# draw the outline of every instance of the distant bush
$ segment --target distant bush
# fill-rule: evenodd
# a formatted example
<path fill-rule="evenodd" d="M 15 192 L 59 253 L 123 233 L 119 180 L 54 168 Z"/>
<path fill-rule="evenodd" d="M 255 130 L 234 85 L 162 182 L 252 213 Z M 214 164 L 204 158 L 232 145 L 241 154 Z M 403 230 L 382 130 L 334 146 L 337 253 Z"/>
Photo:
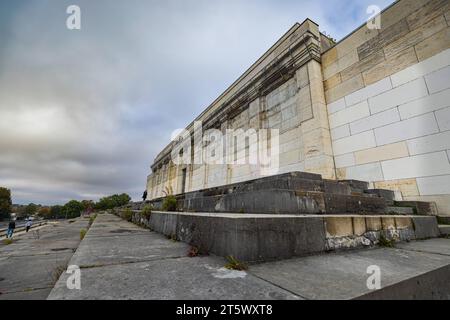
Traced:
<path fill-rule="evenodd" d="M 176 197 L 172 195 L 168 195 L 168 196 L 164 198 L 162 205 L 162 210 L 165 211 L 176 211 L 177 207 L 177 201 Z"/>
<path fill-rule="evenodd" d="M 142 210 L 142 215 L 148 220 L 150 218 L 152 211 L 153 207 L 149 205 L 145 205 L 143 209 Z"/>
<path fill-rule="evenodd" d="M 38 210 L 38 216 L 43 218 L 44 219 L 49 219 L 51 215 L 51 209 L 48 207 L 43 207 Z"/>
<path fill-rule="evenodd" d="M 57 205 L 50 207 L 50 218 L 55 219 L 62 218 L 62 207 L 63 206 Z"/>
<path fill-rule="evenodd" d="M 122 213 L 122 218 L 130 222 L 132 221 L 133 213 L 131 209 L 129 208 L 125 209 Z"/>

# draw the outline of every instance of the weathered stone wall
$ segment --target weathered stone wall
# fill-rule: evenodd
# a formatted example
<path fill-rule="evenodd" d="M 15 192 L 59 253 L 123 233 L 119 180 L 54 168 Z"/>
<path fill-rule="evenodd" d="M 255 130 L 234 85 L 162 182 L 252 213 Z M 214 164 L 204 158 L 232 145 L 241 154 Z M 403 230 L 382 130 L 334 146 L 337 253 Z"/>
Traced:
<path fill-rule="evenodd" d="M 369 30 L 365 25 L 322 55 L 322 66 L 329 119 L 337 175 L 338 179 L 357 179 L 371 181 L 374 187 L 395 190 L 402 199 L 435 201 L 440 212 L 450 214 L 450 74 L 450 17 L 448 0 L 401 0 L 381 14 L 381 30 Z"/>
<path fill-rule="evenodd" d="M 435 201 L 440 214 L 450 214 L 450 51 L 450 13 L 448 0 L 400 0 L 381 13 L 381 29 L 369 29 L 364 25 L 333 46 L 330 40 L 320 33 L 317 24 L 309 20 L 295 25 L 263 56 L 197 118 L 208 128 L 214 128 L 223 132 L 227 129 L 279 129 L 279 169 L 277 173 L 304 171 L 322 174 L 324 178 L 368 180 L 374 188 L 393 189 L 400 199 Z M 258 178 L 262 174 L 258 166 L 247 164 L 195 164 L 176 166 L 170 164 L 170 150 L 177 145 L 171 144 L 156 158 L 147 185 L 150 200 L 162 196 L 165 190 L 177 194 L 182 192 L 182 171 L 186 170 L 186 192 Z M 237 150 L 237 161 L 248 157 L 248 147 Z M 192 156 L 205 155 L 208 151 L 195 149 Z M 186 129 L 192 131 L 192 124 Z"/>

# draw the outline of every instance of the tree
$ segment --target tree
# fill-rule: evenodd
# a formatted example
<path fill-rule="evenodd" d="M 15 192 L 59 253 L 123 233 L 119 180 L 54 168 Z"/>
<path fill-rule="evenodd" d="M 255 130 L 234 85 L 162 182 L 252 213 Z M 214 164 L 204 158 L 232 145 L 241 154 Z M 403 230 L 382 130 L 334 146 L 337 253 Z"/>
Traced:
<path fill-rule="evenodd" d="M 122 206 L 128 204 L 131 199 L 131 197 L 127 194 L 124 193 L 119 195 L 117 194 L 106 197 L 101 198 L 95 205 L 95 208 L 99 210 L 113 209 L 113 208 Z"/>
<path fill-rule="evenodd" d="M 58 205 L 57 205 L 50 207 L 50 218 L 55 219 L 62 218 L 62 206 Z"/>
<path fill-rule="evenodd" d="M 11 198 L 11 194 L 10 190 L 6 188 L 0 187 L 0 220 L 2 219 L 6 219 L 10 218 L 11 209 L 12 203 Z"/>
<path fill-rule="evenodd" d="M 75 200 L 71 200 L 62 207 L 61 214 L 66 218 L 73 218 L 78 217 L 80 216 L 82 211 L 83 211 L 83 204 L 80 202 Z"/>
<path fill-rule="evenodd" d="M 41 217 L 45 219 L 49 219 L 51 214 L 51 211 L 49 207 L 43 207 L 39 209 L 38 214 Z"/>
<path fill-rule="evenodd" d="M 33 215 L 36 214 L 37 210 L 38 210 L 38 206 L 36 204 L 32 203 L 30 203 L 25 209 L 25 215 L 28 216 L 28 217 Z"/>
<path fill-rule="evenodd" d="M 126 205 L 127 204 L 131 201 L 131 197 L 127 194 L 125 193 L 121 193 L 123 194 L 119 195 L 120 202 L 120 206 Z"/>
<path fill-rule="evenodd" d="M 81 202 L 83 206 L 83 211 L 88 211 L 94 208 L 95 205 L 93 201 L 91 200 L 82 200 Z"/>

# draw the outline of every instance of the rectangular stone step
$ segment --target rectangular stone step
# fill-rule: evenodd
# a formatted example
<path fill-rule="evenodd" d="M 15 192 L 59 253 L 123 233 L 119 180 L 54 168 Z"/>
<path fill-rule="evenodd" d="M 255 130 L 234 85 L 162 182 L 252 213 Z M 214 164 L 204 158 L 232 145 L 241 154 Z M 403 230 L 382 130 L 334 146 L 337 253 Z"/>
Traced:
<path fill-rule="evenodd" d="M 393 203 L 395 199 L 395 195 L 393 191 L 385 189 L 368 189 L 364 191 L 364 192 L 368 194 L 372 194 L 385 199 L 389 204 L 393 204 Z"/>
<path fill-rule="evenodd" d="M 439 225 L 438 228 L 439 226 L 439 230 L 441 234 L 441 235 L 446 236 L 450 236 L 450 225 Z"/>
<path fill-rule="evenodd" d="M 179 210 L 199 212 L 248 213 L 283 214 L 347 214 L 351 213 L 368 214 L 381 214 L 386 213 L 386 204 L 384 198 L 359 195 L 331 194 L 325 193 L 318 191 L 310 191 L 278 189 L 270 189 L 211 196 L 206 196 L 193 198 L 179 199 L 178 204 Z M 156 209 L 162 209 L 162 202 L 158 203 L 154 202 Z"/>
<path fill-rule="evenodd" d="M 394 202 L 394 191 L 382 189 L 368 189 L 368 182 L 356 180 L 337 180 L 323 179 L 320 175 L 302 172 L 291 172 L 283 174 L 260 178 L 248 181 L 208 188 L 183 194 L 176 195 L 178 210 L 183 211 L 204 212 L 284 214 L 388 214 L 392 213 L 407 214 L 433 214 L 435 207 L 433 203 L 414 201 Z M 162 209 L 164 198 L 151 200 L 152 205 L 158 210 Z M 406 207 L 401 209 L 393 207 Z"/>
<path fill-rule="evenodd" d="M 437 215 L 438 213 L 436 205 L 434 202 L 414 201 L 396 201 L 394 202 L 395 206 L 404 207 L 412 207 L 414 212 L 414 214 L 425 215 Z"/>
<path fill-rule="evenodd" d="M 412 207 L 404 207 L 388 206 L 386 209 L 386 213 L 393 214 L 398 214 L 413 215 L 414 213 L 414 211 Z"/>
<path fill-rule="evenodd" d="M 439 224 L 444 225 L 450 225 L 450 216 L 437 216 L 438 222 Z"/>
<path fill-rule="evenodd" d="M 339 180 L 337 181 L 342 182 L 347 184 L 351 187 L 352 191 L 359 192 L 363 192 L 369 188 L 369 183 L 365 181 L 355 180 Z"/>

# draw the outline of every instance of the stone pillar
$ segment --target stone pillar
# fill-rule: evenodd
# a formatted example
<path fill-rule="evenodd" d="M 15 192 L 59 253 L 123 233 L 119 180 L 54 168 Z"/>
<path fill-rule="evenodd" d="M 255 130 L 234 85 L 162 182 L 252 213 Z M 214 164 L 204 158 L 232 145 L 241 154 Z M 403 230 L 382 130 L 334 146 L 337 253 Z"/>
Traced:
<path fill-rule="evenodd" d="M 316 59 L 312 59 L 296 71 L 297 83 L 299 89 L 298 98 L 298 102 L 301 125 L 300 126 L 300 133 L 302 141 L 304 171 L 321 174 L 323 178 L 332 179 L 336 178 L 330 131 L 324 90 L 322 72 L 320 63 Z M 305 32 L 309 32 L 315 38 L 314 43 L 319 42 L 318 48 L 320 48 L 320 34 L 318 25 L 308 19 L 300 26 Z"/>
<path fill-rule="evenodd" d="M 312 109 L 307 109 L 306 106 L 301 106 L 303 113 L 312 112 L 312 117 L 301 124 L 301 133 L 303 140 L 304 164 L 305 171 L 321 174 L 325 179 L 335 179 L 335 169 L 332 148 L 330 131 L 326 106 L 321 69 L 320 63 L 314 60 L 310 60 L 304 68 L 307 70 L 302 71 L 300 80 L 305 86 L 300 90 L 309 90 L 310 105 Z M 305 71 L 307 72 L 308 82 L 307 86 L 304 77 Z M 308 92 L 306 92 L 302 97 L 308 97 Z"/>

